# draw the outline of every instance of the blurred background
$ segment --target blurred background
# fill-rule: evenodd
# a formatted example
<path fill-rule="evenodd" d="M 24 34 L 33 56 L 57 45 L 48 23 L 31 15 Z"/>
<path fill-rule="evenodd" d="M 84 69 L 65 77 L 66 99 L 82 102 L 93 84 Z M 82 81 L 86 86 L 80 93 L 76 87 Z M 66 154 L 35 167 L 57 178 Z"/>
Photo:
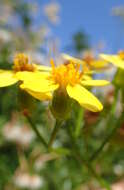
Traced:
<path fill-rule="evenodd" d="M 65 0 L 58 1 L 50 0 L 0 0 L 0 69 L 11 69 L 14 55 L 19 52 L 28 54 L 32 62 L 39 64 L 49 65 L 50 56 L 54 57 L 59 65 L 59 54 L 62 52 L 82 58 L 85 53 L 92 52 L 95 57 L 100 53 L 115 53 L 119 50 L 124 49 L 124 1 L 120 0 L 116 1 L 112 0 L 107 1 L 91 0 L 84 1 L 80 0 L 75 1 Z M 49 154 L 40 143 L 24 117 L 20 112 L 20 107 L 24 107 L 23 97 L 19 95 L 17 84 L 13 86 L 0 89 L 0 190 L 31 190 L 39 189 L 48 190 L 94 190 L 99 189 L 99 185 L 91 176 L 85 167 L 78 167 L 76 161 L 72 159 L 67 149 L 56 147 L 70 147 L 71 143 L 63 128 L 54 143 L 56 150 Z M 85 111 L 82 120 L 82 126 L 77 143 L 82 154 L 84 154 L 86 159 L 98 148 L 107 131 L 109 130 L 109 126 L 114 124 L 115 118 L 109 118 L 108 112 L 114 100 L 113 87 L 103 90 L 96 92 L 104 104 L 104 110 L 101 114 Z M 99 174 L 112 186 L 113 190 L 119 190 L 124 189 L 124 123 L 111 141 L 104 149 L 100 156 L 93 164 Z M 54 124 L 54 120 L 48 108 L 46 108 L 47 103 L 43 103 L 28 97 L 26 105 L 30 106 L 32 120 L 33 120 L 47 141 Z M 78 105 L 74 105 L 72 113 L 72 131 L 77 115 Z M 109 80 L 115 71 L 112 69 L 111 71 L 97 75 L 94 77 L 104 76 Z M 122 108 L 118 100 L 118 106 L 115 114 L 121 116 Z M 109 122 L 113 120 L 113 123 Z"/>

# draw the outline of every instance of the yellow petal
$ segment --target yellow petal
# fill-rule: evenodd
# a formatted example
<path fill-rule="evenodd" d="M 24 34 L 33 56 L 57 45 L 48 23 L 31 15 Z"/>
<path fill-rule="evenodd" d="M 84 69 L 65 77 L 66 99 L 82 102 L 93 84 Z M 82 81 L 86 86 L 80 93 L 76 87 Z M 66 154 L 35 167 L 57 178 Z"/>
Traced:
<path fill-rule="evenodd" d="M 56 84 L 53 84 L 51 81 L 43 79 L 39 78 L 41 79 L 33 78 L 33 80 L 25 81 L 24 82 L 24 83 L 19 86 L 23 89 L 25 89 L 37 92 L 43 93 L 50 92 L 55 90 L 60 86 Z"/>
<path fill-rule="evenodd" d="M 81 79 L 83 80 L 81 81 L 88 80 L 92 80 L 92 77 L 88 75 L 82 75 Z"/>
<path fill-rule="evenodd" d="M 51 71 L 51 67 L 42 65 L 35 65 L 38 70 L 43 71 Z"/>
<path fill-rule="evenodd" d="M 82 85 L 87 86 L 104 86 L 110 84 L 110 82 L 105 80 L 82 80 L 81 83 Z"/>
<path fill-rule="evenodd" d="M 100 54 L 100 57 L 107 61 L 120 68 L 124 69 L 124 60 L 123 60 L 117 55 L 110 55 Z"/>
<path fill-rule="evenodd" d="M 105 68 L 108 64 L 108 62 L 104 60 L 93 60 L 95 61 L 91 61 L 92 68 L 93 67 L 97 69 L 100 69 Z"/>
<path fill-rule="evenodd" d="M 63 58 L 69 61 L 73 61 L 71 62 L 76 63 L 82 64 L 81 65 L 85 63 L 84 61 L 74 57 L 68 55 L 63 53 L 62 56 Z"/>
<path fill-rule="evenodd" d="M 31 72 L 25 71 L 21 71 L 16 73 L 16 77 L 20 80 L 25 81 L 32 81 L 34 79 L 38 79 L 36 80 L 43 78 L 45 79 L 46 78 L 49 76 L 49 73 L 45 72 Z"/>
<path fill-rule="evenodd" d="M 85 71 L 85 68 L 84 70 L 84 74 L 88 75 L 92 75 L 93 74 L 97 72 L 92 70 Z"/>
<path fill-rule="evenodd" d="M 68 85 L 67 88 L 67 92 L 70 97 L 74 99 L 83 107 L 91 111 L 96 112 L 100 111 L 104 108 L 103 107 L 99 100 L 91 93 L 86 89 L 83 87 L 79 85 L 72 86 Z"/>
<path fill-rule="evenodd" d="M 43 93 L 35 92 L 30 90 L 26 90 L 27 92 L 28 93 L 35 98 L 39 100 L 44 100 L 42 101 L 47 100 L 51 100 L 52 98 L 52 97 L 51 93 Z"/>
<path fill-rule="evenodd" d="M 16 75 L 11 71 L 6 71 L 2 70 L 4 71 L 0 70 L 0 87 L 4 87 L 12 85 L 16 83 L 17 81 L 18 83 L 18 79 L 14 76 Z"/>

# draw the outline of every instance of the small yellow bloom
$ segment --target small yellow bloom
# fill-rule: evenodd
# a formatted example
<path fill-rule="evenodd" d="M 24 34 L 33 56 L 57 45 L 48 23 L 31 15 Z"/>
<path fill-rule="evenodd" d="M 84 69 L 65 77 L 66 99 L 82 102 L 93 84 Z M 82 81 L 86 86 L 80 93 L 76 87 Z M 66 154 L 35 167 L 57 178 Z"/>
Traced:
<path fill-rule="evenodd" d="M 94 112 L 102 111 L 103 107 L 102 105 L 96 97 L 85 88 L 85 86 L 103 86 L 109 84 L 109 82 L 105 80 L 93 80 L 86 77 L 83 71 L 80 71 L 80 66 L 79 62 L 75 63 L 70 61 L 66 64 L 62 64 L 58 66 L 55 66 L 54 62 L 51 58 L 51 62 L 52 68 L 47 72 L 41 71 L 43 72 L 32 73 L 34 74 L 30 77 L 29 75 L 29 80 L 27 81 L 24 80 L 20 87 L 23 89 L 30 90 L 37 93 L 48 93 L 53 92 L 53 97 L 52 102 L 54 102 L 54 108 L 57 108 L 58 113 L 59 111 L 63 110 L 62 113 L 66 112 L 66 109 L 68 109 L 68 102 L 70 105 L 70 103 L 69 99 L 73 99 L 77 101 L 81 106 Z M 22 81 L 27 75 L 26 73 L 17 74 L 22 77 Z"/>
<path fill-rule="evenodd" d="M 119 68 L 124 69 L 124 51 L 120 51 L 117 55 L 112 55 L 100 54 L 100 57 L 105 60 L 111 63 Z"/>
<path fill-rule="evenodd" d="M 30 65 L 28 56 L 22 53 L 18 54 L 17 54 L 14 59 L 14 63 L 13 68 L 12 70 L 0 70 L 0 87 L 6 87 L 14 84 L 20 81 L 22 81 L 17 74 L 20 73 L 27 73 L 27 75 L 30 75 L 32 73 L 37 73 L 39 69 L 40 70 L 48 70 L 49 68 L 43 66 L 39 66 L 35 64 L 31 64 Z M 33 96 L 38 99 L 47 99 L 51 98 L 51 94 L 47 93 L 45 95 L 41 93 L 36 94 L 35 92 L 35 94 L 31 91 L 28 90 L 27 92 Z M 23 81 L 28 80 L 28 78 L 24 78 Z"/>
<path fill-rule="evenodd" d="M 65 54 L 62 54 L 65 59 L 71 61 L 73 63 L 78 63 L 82 65 L 83 67 L 84 73 L 88 74 L 92 74 L 94 71 L 98 71 L 106 68 L 108 63 L 108 62 L 101 59 L 95 59 L 93 53 L 89 51 L 87 52 L 85 52 L 85 53 L 82 60 L 76 58 Z"/>
<path fill-rule="evenodd" d="M 101 59 L 96 59 L 94 56 L 93 52 L 89 51 L 85 52 L 83 56 L 84 66 L 87 70 L 100 71 L 106 68 L 108 63 L 108 62 Z"/>

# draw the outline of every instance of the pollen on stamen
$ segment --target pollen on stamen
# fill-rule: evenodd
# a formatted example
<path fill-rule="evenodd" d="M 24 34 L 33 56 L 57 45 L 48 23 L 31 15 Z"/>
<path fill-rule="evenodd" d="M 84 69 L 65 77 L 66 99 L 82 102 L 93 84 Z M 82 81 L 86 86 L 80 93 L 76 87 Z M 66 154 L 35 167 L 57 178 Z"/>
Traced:
<path fill-rule="evenodd" d="M 84 71 L 81 71 L 80 76 L 79 74 L 79 79 L 81 79 L 84 73 Z"/>
<path fill-rule="evenodd" d="M 52 71 L 51 76 L 54 82 L 59 84 L 62 89 L 66 88 L 66 87 L 68 84 L 73 85 L 80 82 L 80 80 L 83 74 L 83 72 L 80 72 L 80 64 L 76 64 L 68 63 L 69 64 L 64 65 L 66 64 L 63 64 L 59 66 L 55 67 L 55 66 L 54 64 L 54 69 Z"/>
<path fill-rule="evenodd" d="M 50 63 L 52 67 L 52 69 L 55 69 L 55 64 L 53 59 L 51 57 L 50 62 Z"/>
<path fill-rule="evenodd" d="M 14 59 L 14 64 L 13 69 L 15 72 L 22 71 L 31 71 L 32 72 L 36 70 L 36 67 L 32 64 L 29 63 L 29 59 L 28 56 L 22 53 L 20 53 L 16 55 Z"/>

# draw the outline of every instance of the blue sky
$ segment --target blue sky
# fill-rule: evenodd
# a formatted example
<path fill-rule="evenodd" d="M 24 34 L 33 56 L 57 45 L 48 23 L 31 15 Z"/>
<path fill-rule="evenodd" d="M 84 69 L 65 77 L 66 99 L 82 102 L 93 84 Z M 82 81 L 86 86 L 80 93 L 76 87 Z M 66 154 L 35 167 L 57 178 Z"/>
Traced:
<path fill-rule="evenodd" d="M 53 35 L 58 37 L 61 41 L 61 49 L 64 49 L 63 48 L 71 43 L 71 38 L 74 33 L 80 30 L 83 30 L 89 35 L 92 46 L 96 46 L 99 42 L 103 41 L 105 44 L 105 51 L 113 53 L 120 49 L 124 48 L 124 22 L 121 23 L 120 20 L 113 16 L 111 12 L 112 8 L 113 7 L 123 5 L 124 7 L 124 0 L 59 0 L 56 2 L 60 3 L 61 7 L 60 18 L 61 16 L 61 21 L 59 25 L 52 27 Z M 39 0 L 39 2 L 45 4 L 52 1 L 48 0 Z"/>

